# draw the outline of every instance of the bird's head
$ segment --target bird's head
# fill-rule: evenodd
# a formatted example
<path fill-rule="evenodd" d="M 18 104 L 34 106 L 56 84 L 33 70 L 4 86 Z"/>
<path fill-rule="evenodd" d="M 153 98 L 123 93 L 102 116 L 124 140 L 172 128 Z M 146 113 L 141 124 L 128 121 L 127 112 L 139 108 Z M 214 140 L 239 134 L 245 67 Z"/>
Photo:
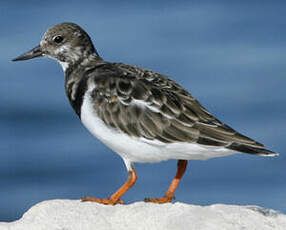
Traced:
<path fill-rule="evenodd" d="M 45 56 L 57 60 L 63 67 L 65 69 L 70 65 L 79 62 L 83 61 L 85 58 L 89 58 L 90 56 L 99 57 L 97 52 L 95 49 L 89 36 L 82 28 L 77 25 L 73 23 L 68 23 L 64 22 L 56 25 L 50 28 L 45 32 L 39 45 L 31 50 L 16 58 L 12 61 L 28 60 L 33 58 Z"/>

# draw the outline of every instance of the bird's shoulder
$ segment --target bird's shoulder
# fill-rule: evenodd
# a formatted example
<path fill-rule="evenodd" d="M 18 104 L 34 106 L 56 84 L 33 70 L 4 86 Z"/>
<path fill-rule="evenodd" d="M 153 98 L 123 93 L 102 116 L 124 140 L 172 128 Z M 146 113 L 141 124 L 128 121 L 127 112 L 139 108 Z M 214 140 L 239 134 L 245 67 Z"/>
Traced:
<path fill-rule="evenodd" d="M 170 96 L 170 94 L 180 96 L 182 96 L 195 101 L 195 98 L 182 87 L 177 83 L 173 80 L 165 75 L 146 69 L 136 66 L 120 63 L 111 63 L 105 62 L 85 71 L 85 75 L 92 79 L 96 84 L 96 88 L 99 89 L 109 91 L 110 85 L 114 87 L 113 82 L 116 87 L 115 93 L 122 93 L 130 96 L 131 97 L 135 96 L 135 99 L 139 99 L 146 100 L 143 94 L 141 98 L 137 95 L 134 95 L 135 91 L 140 91 L 146 93 L 150 96 L 159 96 L 158 93 L 161 96 Z M 101 85 L 104 84 L 104 87 Z"/>

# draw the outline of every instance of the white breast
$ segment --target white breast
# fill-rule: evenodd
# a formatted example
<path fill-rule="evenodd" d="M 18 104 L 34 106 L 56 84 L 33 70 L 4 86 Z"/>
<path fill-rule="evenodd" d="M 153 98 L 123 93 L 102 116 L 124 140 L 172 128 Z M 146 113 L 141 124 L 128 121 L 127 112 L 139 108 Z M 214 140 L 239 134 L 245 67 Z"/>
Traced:
<path fill-rule="evenodd" d="M 106 126 L 104 122 L 98 117 L 94 109 L 91 94 L 93 87 L 89 87 L 91 88 L 86 92 L 81 109 L 81 119 L 86 128 L 95 136 L 110 148 L 117 153 L 123 158 L 131 162 L 156 162 L 171 159 L 184 159 L 188 160 L 195 159 L 200 159 L 200 160 L 234 154 L 235 152 L 222 147 L 205 146 L 194 143 L 184 143 L 180 142 L 176 143 L 168 144 L 158 141 L 151 141 L 144 138 L 140 138 L 132 137 L 111 127 Z"/>

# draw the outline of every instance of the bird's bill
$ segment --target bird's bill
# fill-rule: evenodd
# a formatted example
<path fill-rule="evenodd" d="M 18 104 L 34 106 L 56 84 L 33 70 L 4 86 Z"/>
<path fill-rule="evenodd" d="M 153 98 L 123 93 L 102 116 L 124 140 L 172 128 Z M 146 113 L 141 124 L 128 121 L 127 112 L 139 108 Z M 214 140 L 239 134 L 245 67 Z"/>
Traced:
<path fill-rule="evenodd" d="M 40 57 L 43 56 L 43 52 L 40 45 L 37 46 L 31 50 L 27 52 L 12 60 L 13 61 L 19 61 L 31 59 L 36 57 Z"/>

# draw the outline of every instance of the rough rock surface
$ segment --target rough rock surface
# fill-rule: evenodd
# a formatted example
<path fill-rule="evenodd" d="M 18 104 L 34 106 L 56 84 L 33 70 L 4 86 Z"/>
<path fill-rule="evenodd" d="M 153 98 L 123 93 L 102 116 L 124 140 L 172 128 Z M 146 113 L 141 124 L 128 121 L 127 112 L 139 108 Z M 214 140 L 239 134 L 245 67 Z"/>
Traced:
<path fill-rule="evenodd" d="M 104 230 L 126 230 L 130 229 L 135 230 L 193 230 L 191 229 L 199 230 L 206 229 L 208 230 L 217 229 L 221 230 L 228 229 L 234 230 L 239 229 L 260 230 L 277 229 L 286 230 L 286 215 L 276 211 L 262 208 L 257 206 L 239 206 L 218 204 L 207 206 L 198 206 L 182 203 L 166 204 L 160 205 L 149 203 L 139 202 L 126 205 L 106 206 L 88 202 L 82 202 L 78 200 L 51 200 L 39 203 L 26 212 L 21 219 L 10 223 L 0 222 L 0 230 Z"/>

